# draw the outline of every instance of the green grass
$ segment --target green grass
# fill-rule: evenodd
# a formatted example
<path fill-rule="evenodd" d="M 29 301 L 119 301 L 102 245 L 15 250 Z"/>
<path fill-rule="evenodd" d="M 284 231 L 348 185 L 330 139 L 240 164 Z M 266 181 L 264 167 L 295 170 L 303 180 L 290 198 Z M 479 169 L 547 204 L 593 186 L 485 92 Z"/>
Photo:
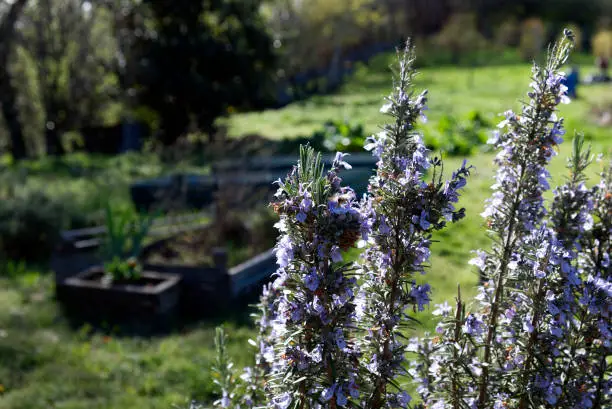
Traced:
<path fill-rule="evenodd" d="M 212 343 L 216 322 L 203 323 L 170 336 L 147 339 L 111 335 L 91 334 L 86 327 L 76 331 L 65 322 L 53 299 L 53 290 L 50 277 L 41 275 L 37 272 L 22 272 L 17 279 L 0 279 L 0 383 L 4 392 L 0 397 L 0 407 L 8 409 L 55 408 L 162 408 L 169 409 L 175 404 L 183 404 L 190 398 L 209 399 L 212 392 L 212 382 L 210 368 L 214 358 Z M 228 349 L 239 366 L 250 364 L 247 339 L 253 332 L 243 325 L 226 323 L 232 342 Z"/>
<path fill-rule="evenodd" d="M 0 391 L 0 407 L 7 409 L 43 408 L 99 409 L 170 408 L 174 404 L 184 404 L 188 398 L 212 399 L 211 365 L 213 357 L 213 322 L 203 323 L 182 332 L 163 337 L 147 339 L 91 334 L 86 330 L 74 330 L 64 320 L 53 299 L 53 288 L 50 276 L 35 271 L 22 273 L 16 278 L 0 278 Z M 315 97 L 282 109 L 234 116 L 229 122 L 231 133 L 236 136 L 255 132 L 271 138 L 291 137 L 309 134 L 327 119 L 347 117 L 364 124 L 368 132 L 375 132 L 384 119 L 377 111 L 390 87 L 388 72 L 384 69 L 391 60 L 389 56 L 380 56 L 371 63 L 371 68 L 362 67 L 340 92 L 334 95 Z M 425 278 L 434 288 L 434 302 L 452 301 L 459 283 L 466 300 L 474 294 L 477 275 L 467 262 L 473 249 L 489 246 L 480 214 L 488 196 L 494 170 L 491 153 L 483 153 L 468 159 L 476 167 L 459 204 L 467 208 L 466 218 L 435 236 L 431 266 Z M 425 132 L 444 114 L 462 115 L 475 109 L 490 117 L 509 108 L 516 108 L 528 85 L 529 65 L 512 65 L 471 70 L 451 67 L 423 69 L 416 86 L 430 89 L 430 123 L 423 127 Z M 72 170 L 61 171 L 52 166 L 45 170 L 44 166 L 30 163 L 33 188 L 64 189 L 78 193 L 84 188 L 101 198 L 119 195 L 127 200 L 126 185 L 132 178 L 161 174 L 171 169 L 150 158 L 125 160 L 132 164 L 123 169 L 115 162 L 98 161 L 87 168 L 97 169 L 74 175 Z M 561 111 L 570 134 L 576 129 L 582 130 L 593 143 L 595 152 L 609 152 L 612 145 L 612 129 L 595 126 L 588 116 L 591 105 L 603 104 L 610 95 L 611 86 L 580 87 L 581 98 Z M 248 364 L 251 351 L 246 340 L 255 330 L 240 321 L 230 321 L 228 325 L 230 337 L 230 353 L 238 366 Z M 565 173 L 563 166 L 570 146 L 566 142 L 551 167 L 555 182 L 559 182 Z M 424 325 L 416 332 L 432 331 L 434 323 L 431 315 L 427 312 L 419 315 Z M 448 172 L 459 166 L 462 158 L 449 158 L 444 165 Z M 115 189 L 108 179 L 112 175 L 122 182 Z"/>
<path fill-rule="evenodd" d="M 273 139 L 311 135 L 325 120 L 346 118 L 351 121 L 363 123 L 367 133 L 377 132 L 386 117 L 378 112 L 391 88 L 390 70 L 383 68 L 393 64 L 395 55 L 385 54 L 374 59 L 370 64 L 372 68 L 361 66 L 337 94 L 316 96 L 304 101 L 293 103 L 281 109 L 235 115 L 226 121 L 230 135 L 239 136 L 248 133 L 255 133 Z M 423 126 L 424 132 L 428 132 L 442 115 L 447 114 L 461 117 L 475 109 L 491 119 L 497 119 L 497 115 L 511 108 L 519 107 L 519 100 L 525 96 L 528 89 L 531 65 L 526 64 L 472 68 L 457 67 L 423 68 L 416 81 L 416 89 L 429 89 L 429 123 Z M 610 137 L 610 130 L 596 125 L 588 120 L 590 107 L 612 102 L 611 85 L 583 86 L 579 88 L 579 99 L 561 109 L 561 114 L 566 117 L 566 125 L 569 130 L 581 129 L 588 139 L 600 141 Z M 592 69 L 588 66 L 581 66 L 582 76 Z"/>
<path fill-rule="evenodd" d="M 207 174 L 210 169 L 208 165 L 199 163 L 196 154 L 192 157 L 170 163 L 164 162 L 156 154 L 129 152 L 112 157 L 101 155 L 90 155 L 83 153 L 73 153 L 60 158 L 44 158 L 23 161 L 3 167 L 0 162 L 0 199 L 12 189 L 16 191 L 43 191 L 51 197 L 66 201 L 74 208 L 87 215 L 86 221 L 101 224 L 106 202 L 112 197 L 113 204 L 120 206 L 131 206 L 129 191 L 130 184 L 137 180 L 152 178 L 179 172 L 186 172 L 196 174 Z"/>

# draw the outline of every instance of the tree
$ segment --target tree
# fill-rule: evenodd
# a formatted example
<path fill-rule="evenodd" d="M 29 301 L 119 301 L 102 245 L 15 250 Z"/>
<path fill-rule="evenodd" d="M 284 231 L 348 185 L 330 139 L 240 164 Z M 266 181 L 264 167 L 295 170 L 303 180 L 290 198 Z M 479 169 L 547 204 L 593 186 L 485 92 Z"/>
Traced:
<path fill-rule="evenodd" d="M 38 92 L 44 116 L 44 133 L 46 152 L 50 155 L 60 155 L 65 152 L 61 137 L 63 133 L 97 121 L 107 105 L 111 102 L 114 86 L 105 67 L 105 62 L 110 60 L 114 46 L 108 28 L 109 23 L 108 18 L 100 13 L 100 9 L 85 0 L 39 0 L 34 7 L 28 9 L 27 18 L 21 31 L 23 47 L 29 52 L 36 64 L 38 83 Z M 25 90 L 31 92 L 30 97 L 34 97 L 32 90 Z"/>
<path fill-rule="evenodd" d="M 111 20 L 110 24 L 113 38 L 115 43 L 113 57 L 108 69 L 113 72 L 119 82 L 119 100 L 124 109 L 125 115 L 129 117 L 133 116 L 138 104 L 138 74 L 145 63 L 140 47 L 145 37 L 149 34 L 147 24 L 151 19 L 150 10 L 139 0 L 102 0 L 96 4 L 108 12 Z"/>
<path fill-rule="evenodd" d="M 17 107 L 18 91 L 11 81 L 12 77 L 9 67 L 9 59 L 12 51 L 16 32 L 16 25 L 24 10 L 27 0 L 18 0 L 8 5 L 3 2 L 3 6 L 8 8 L 0 22 L 0 99 L 2 107 L 2 114 L 7 125 L 11 143 L 11 152 L 14 159 L 23 159 L 27 154 L 22 125 Z"/>
<path fill-rule="evenodd" d="M 461 55 L 474 50 L 479 50 L 486 45 L 486 39 L 478 32 L 477 25 L 477 19 L 476 15 L 468 13 L 459 13 L 451 16 L 448 21 L 440 32 L 436 37 L 437 44 L 450 52 L 452 63 L 459 63 Z"/>
<path fill-rule="evenodd" d="M 396 35 L 395 20 L 390 18 L 392 4 L 381 5 L 378 0 L 348 0 L 340 2 L 331 2 L 324 0 L 312 0 L 308 2 L 300 2 L 293 0 L 275 0 L 267 8 L 267 21 L 272 30 L 283 57 L 283 67 L 289 74 L 324 67 L 339 50 L 362 44 L 387 40 L 376 34 L 383 31 L 389 31 L 384 36 L 389 37 Z M 389 0 L 390 4 L 398 0 Z"/>
<path fill-rule="evenodd" d="M 205 1 L 183 0 L 146 1 L 152 12 L 153 31 L 143 39 L 143 57 L 146 64 L 139 73 L 139 83 L 142 87 L 141 101 L 160 115 L 160 141 L 166 145 L 172 144 L 193 126 L 214 138 L 215 132 L 214 121 L 228 112 L 228 108 L 255 106 L 266 97 L 266 89 L 275 61 L 271 39 L 266 30 L 259 12 L 260 0 L 211 0 Z"/>

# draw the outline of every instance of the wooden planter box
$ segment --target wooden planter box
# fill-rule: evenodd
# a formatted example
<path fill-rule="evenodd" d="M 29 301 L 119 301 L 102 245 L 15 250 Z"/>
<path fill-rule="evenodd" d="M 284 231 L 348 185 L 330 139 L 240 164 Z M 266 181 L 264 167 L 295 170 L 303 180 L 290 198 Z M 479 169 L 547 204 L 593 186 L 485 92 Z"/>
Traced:
<path fill-rule="evenodd" d="M 180 280 L 180 314 L 184 317 L 193 318 L 212 317 L 230 308 L 232 304 L 231 282 L 229 278 L 226 265 L 227 257 L 225 252 L 219 249 L 214 255 L 214 265 L 205 266 L 155 264 L 145 264 L 144 268 L 178 276 Z"/>
<path fill-rule="evenodd" d="M 224 311 L 238 307 L 247 302 L 256 301 L 261 291 L 261 285 L 270 279 L 271 274 L 276 270 L 276 258 L 273 250 L 266 251 L 238 265 L 229 267 L 227 253 L 223 248 L 212 249 L 211 262 L 203 265 L 173 264 L 157 261 L 147 262 L 146 255 L 160 250 L 166 240 L 171 240 L 175 234 L 150 244 L 143 249 L 143 270 L 152 274 L 177 277 L 178 281 L 172 292 L 178 300 L 176 308 L 177 316 L 182 318 L 197 319 L 217 316 Z M 151 304 L 151 299 L 155 300 L 156 295 L 148 291 L 129 291 L 124 288 L 119 289 L 105 288 L 98 282 L 87 279 L 88 275 L 97 268 L 99 273 L 101 260 L 98 254 L 100 237 L 106 231 L 102 227 L 77 231 L 64 232 L 65 240 L 55 253 L 51 263 L 56 279 L 56 299 L 66 307 L 66 311 L 71 315 L 79 314 L 97 317 L 103 312 L 107 313 L 113 321 L 119 319 L 111 316 L 115 309 L 120 312 L 114 315 L 146 316 L 142 305 Z M 110 308 L 113 304 L 108 304 L 105 297 L 112 293 L 117 308 Z M 179 232 L 194 230 L 207 229 L 206 224 L 189 229 L 178 229 Z M 125 297 L 130 297 L 128 302 L 120 304 Z M 159 299 L 151 305 L 162 305 Z"/>
<path fill-rule="evenodd" d="M 262 285 L 270 281 L 273 273 L 276 271 L 277 267 L 275 249 L 270 249 L 236 266 L 229 269 L 228 273 L 230 278 L 232 298 L 237 299 L 245 298 L 248 301 L 257 301 L 262 289 Z"/>
<path fill-rule="evenodd" d="M 168 274 L 145 270 L 138 281 L 132 282 L 119 282 L 107 283 L 100 280 L 104 275 L 102 267 L 93 267 L 72 277 L 66 279 L 61 287 L 61 300 L 68 312 L 81 318 L 96 321 L 105 321 L 115 323 L 127 323 L 136 322 L 147 323 L 166 322 L 173 319 L 179 300 L 180 287 L 179 289 L 180 276 L 173 274 Z"/>

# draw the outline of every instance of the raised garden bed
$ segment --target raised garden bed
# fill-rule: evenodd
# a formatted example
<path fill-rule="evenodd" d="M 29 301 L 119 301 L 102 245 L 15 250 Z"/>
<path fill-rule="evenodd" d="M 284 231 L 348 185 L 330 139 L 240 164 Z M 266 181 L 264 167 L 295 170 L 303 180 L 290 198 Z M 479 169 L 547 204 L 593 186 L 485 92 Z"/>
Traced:
<path fill-rule="evenodd" d="M 145 269 L 138 279 L 108 281 L 102 267 L 93 267 L 65 280 L 60 290 L 63 304 L 69 314 L 95 322 L 134 323 L 162 325 L 171 323 L 175 316 L 179 300 L 180 291 L 179 284 L 181 277 L 176 274 L 156 272 Z"/>
<path fill-rule="evenodd" d="M 60 232 L 60 241 L 57 245 L 50 261 L 51 267 L 55 274 L 56 287 L 61 286 L 66 279 L 102 262 L 99 252 L 101 241 L 106 232 L 106 226 L 99 226 L 88 228 Z M 160 238 L 200 229 L 205 229 L 209 224 L 210 215 L 206 213 L 197 213 L 181 216 L 169 216 L 161 218 L 155 221 L 149 233 L 150 239 Z"/>
<path fill-rule="evenodd" d="M 274 271 L 275 258 L 271 257 L 276 235 L 272 226 L 273 220 L 262 219 L 259 223 L 243 224 L 235 220 L 224 225 L 222 229 L 213 226 L 178 235 L 154 243 L 143 250 L 143 260 L 147 268 L 178 274 L 182 277 L 181 308 L 182 314 L 188 316 L 206 316 L 223 309 L 232 308 L 248 292 L 259 291 L 260 286 Z"/>
<path fill-rule="evenodd" d="M 274 238 L 268 238 L 263 234 L 245 229 L 237 228 L 230 232 L 226 232 L 226 238 L 220 238 L 218 232 L 211 226 L 202 229 L 186 232 L 158 242 L 144 250 L 144 263 L 157 265 L 210 266 L 216 264 L 215 257 L 215 249 L 223 248 L 227 254 L 227 267 L 234 267 L 267 250 L 274 246 Z"/>
<path fill-rule="evenodd" d="M 178 308 L 180 317 L 198 318 L 213 316 L 224 310 L 253 299 L 260 291 L 262 283 L 266 281 L 274 271 L 276 259 L 271 249 L 274 245 L 277 233 L 273 226 L 276 219 L 260 214 L 247 214 L 238 221 L 229 219 L 222 231 L 210 224 L 201 222 L 202 217 L 168 218 L 157 221 L 150 233 L 153 241 L 145 247 L 141 254 L 141 261 L 145 271 L 153 271 L 160 274 L 173 274 L 180 277 Z M 63 232 L 64 241 L 53 256 L 52 265 L 56 278 L 56 297 L 62 304 L 75 302 L 69 283 L 80 277 L 83 272 L 101 264 L 99 246 L 106 229 L 100 227 L 83 230 Z M 84 295 L 80 301 L 82 305 L 90 303 Z"/>

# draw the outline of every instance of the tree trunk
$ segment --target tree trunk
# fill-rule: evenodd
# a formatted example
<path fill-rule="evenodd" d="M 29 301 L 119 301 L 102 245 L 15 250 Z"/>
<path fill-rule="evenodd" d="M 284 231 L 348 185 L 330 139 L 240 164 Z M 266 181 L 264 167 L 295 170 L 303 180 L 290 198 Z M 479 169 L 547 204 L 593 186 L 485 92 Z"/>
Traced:
<path fill-rule="evenodd" d="M 11 152 L 13 159 L 17 160 L 24 159 L 27 155 L 26 147 L 24 138 L 22 125 L 17 107 L 17 90 L 10 80 L 10 74 L 6 65 L 0 66 L 0 88 L 2 112 L 9 133 L 11 145 Z"/>
<path fill-rule="evenodd" d="M 22 159 L 26 157 L 27 153 L 23 133 L 23 129 L 17 107 L 17 90 L 11 81 L 11 74 L 8 67 L 9 56 L 12 50 L 12 44 L 15 31 L 15 26 L 28 0 L 18 0 L 13 3 L 0 24 L 0 99 L 2 107 L 2 113 L 9 132 L 11 143 L 11 152 L 14 159 Z"/>
<path fill-rule="evenodd" d="M 45 131 L 46 152 L 48 156 L 60 156 L 65 153 L 63 145 L 61 141 L 60 134 L 55 126 L 49 127 L 47 123 Z"/>

